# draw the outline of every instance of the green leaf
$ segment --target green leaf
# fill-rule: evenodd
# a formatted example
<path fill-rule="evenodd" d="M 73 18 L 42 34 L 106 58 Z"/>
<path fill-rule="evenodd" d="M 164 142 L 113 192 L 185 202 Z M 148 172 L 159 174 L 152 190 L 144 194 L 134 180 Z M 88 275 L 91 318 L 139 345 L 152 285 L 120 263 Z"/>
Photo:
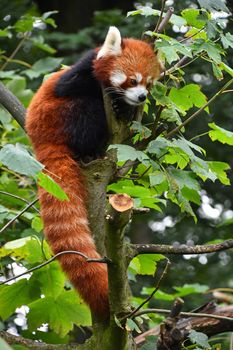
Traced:
<path fill-rule="evenodd" d="M 167 177 L 165 173 L 161 171 L 154 171 L 153 173 L 149 174 L 150 186 L 152 187 L 162 183 L 162 182 L 167 181 Z"/>
<path fill-rule="evenodd" d="M 13 348 L 8 345 L 5 341 L 4 339 L 0 338 L 0 349 L 3 350 L 13 350 Z"/>
<path fill-rule="evenodd" d="M 134 160 L 138 159 L 139 161 L 148 160 L 149 158 L 144 152 L 135 150 L 133 147 L 127 145 L 119 144 L 113 144 L 115 145 L 110 145 L 108 149 L 117 149 L 117 153 L 118 161 L 121 161 Z"/>
<path fill-rule="evenodd" d="M 62 337 L 64 337 L 69 331 L 73 329 L 73 324 L 85 326 L 91 326 L 91 317 L 90 312 L 85 304 L 81 303 L 75 291 L 71 290 L 72 291 L 64 291 L 55 299 L 52 297 L 47 297 L 37 300 L 33 302 L 28 305 L 30 309 L 28 316 L 28 324 L 30 330 L 35 330 L 44 323 L 49 323 L 50 328 Z"/>
<path fill-rule="evenodd" d="M 223 34 L 219 37 L 221 37 L 221 41 L 222 43 L 224 48 L 227 49 L 230 47 L 231 48 L 233 48 L 233 35 L 228 32 L 224 35 Z"/>
<path fill-rule="evenodd" d="M 14 240 L 7 242 L 4 246 L 0 248 L 0 257 L 9 256 L 16 258 L 18 260 L 25 260 L 31 264 L 40 263 L 44 261 L 45 260 L 44 255 L 45 253 L 47 258 L 50 258 L 51 255 L 48 246 L 47 242 L 43 242 L 43 251 L 42 248 L 41 243 L 37 237 L 33 236 L 27 236 L 25 237 L 20 239 Z"/>
<path fill-rule="evenodd" d="M 209 287 L 205 285 L 201 285 L 197 283 L 195 284 L 185 284 L 184 286 L 180 287 L 172 287 L 177 291 L 176 296 L 177 297 L 181 297 L 186 296 L 192 294 L 201 294 L 206 292 L 209 288 Z"/>
<path fill-rule="evenodd" d="M 172 87 L 169 93 L 169 97 L 173 103 L 183 110 L 186 111 L 195 106 L 200 108 L 201 107 L 205 104 L 207 100 L 205 95 L 200 91 L 200 86 L 196 84 L 189 84 L 180 89 L 176 89 L 175 87 Z"/>
<path fill-rule="evenodd" d="M 47 74 L 49 72 L 53 71 L 59 67 L 63 59 L 61 58 L 50 57 L 46 57 L 46 58 L 41 59 L 36 62 L 32 65 L 31 69 L 24 70 L 23 73 L 25 74 L 31 79 L 39 77 L 41 75 Z"/>
<path fill-rule="evenodd" d="M 185 187 L 182 188 L 181 192 L 182 194 L 187 200 L 196 204 L 199 205 L 201 204 L 201 199 L 200 195 L 196 190 L 192 189 L 189 188 L 185 186 Z"/>
<path fill-rule="evenodd" d="M 170 99 L 166 95 L 167 91 L 167 87 L 165 85 L 158 81 L 156 81 L 156 82 L 153 86 L 151 90 L 151 94 L 156 101 L 157 104 L 160 104 L 164 106 L 169 105 L 171 105 L 171 103 Z"/>
<path fill-rule="evenodd" d="M 126 323 L 125 327 L 127 331 L 136 331 L 137 333 L 141 333 L 141 331 L 136 323 L 131 319 L 128 319 L 128 317 Z"/>
<path fill-rule="evenodd" d="M 155 299 L 168 301 L 172 301 L 176 298 L 176 294 L 171 294 L 161 291 L 163 290 L 157 290 L 154 296 Z M 141 294 L 144 295 L 151 295 L 154 290 L 154 288 L 152 287 L 143 287 Z"/>
<path fill-rule="evenodd" d="M 137 274 L 146 275 L 154 275 L 157 267 L 157 262 L 164 259 L 165 258 L 163 255 L 159 254 L 141 254 L 134 258 L 130 264 L 130 267 L 134 269 L 137 273 Z"/>
<path fill-rule="evenodd" d="M 16 308 L 29 303 L 34 299 L 30 292 L 30 288 L 29 283 L 26 279 L 21 279 L 21 280 L 17 282 L 10 285 L 4 285 L 0 286 L 0 316 L 1 316 L 3 320 L 5 320 L 11 315 L 15 312 Z"/>
<path fill-rule="evenodd" d="M 47 260 L 48 259 L 52 256 L 51 252 L 47 242 L 45 241 L 41 242 L 33 236 L 30 236 L 31 239 L 27 241 L 25 248 L 26 254 L 25 260 L 29 262 L 31 264 L 41 263 L 45 261 L 45 256 Z"/>
<path fill-rule="evenodd" d="M 144 198 L 140 198 L 140 206 L 150 208 L 156 210 L 160 212 L 162 212 L 161 208 L 155 203 L 161 203 L 165 205 L 166 204 L 165 200 L 157 198 L 158 197 L 142 197 Z"/>
<path fill-rule="evenodd" d="M 130 129 L 134 132 L 138 132 L 140 135 L 142 139 L 149 138 L 147 137 L 151 136 L 151 130 L 137 121 L 133 121 L 131 127 L 130 125 Z"/>
<path fill-rule="evenodd" d="M 17 32 L 29 32 L 33 30 L 33 25 L 35 18 L 28 14 L 21 16 L 21 18 L 15 23 L 14 28 L 16 31 Z"/>
<path fill-rule="evenodd" d="M 6 37 L 11 38 L 12 36 L 12 34 L 9 30 L 9 28 L 4 28 L 6 29 L 1 29 L 0 32 L 0 37 Z"/>
<path fill-rule="evenodd" d="M 186 20 L 188 25 L 196 28 L 199 29 L 203 28 L 203 27 L 206 23 L 208 18 L 206 13 L 206 19 L 202 20 L 204 19 L 200 18 L 200 10 L 198 9 L 184 9 L 181 13 L 182 17 Z"/>
<path fill-rule="evenodd" d="M 1 162 L 11 170 L 12 170 L 21 174 L 32 176 L 34 176 L 38 174 L 44 167 L 44 166 L 32 157 L 28 152 L 23 145 L 22 145 L 18 143 L 16 145 L 8 144 L 4 146 L 3 147 L 0 151 L 0 162 Z"/>
<path fill-rule="evenodd" d="M 208 342 L 208 336 L 203 333 L 195 331 L 196 330 L 191 330 L 188 336 L 188 337 L 193 344 L 195 344 L 199 345 L 204 349 L 211 349 L 211 347 Z"/>
<path fill-rule="evenodd" d="M 198 2 L 201 8 L 204 8 L 210 12 L 212 12 L 214 10 L 219 11 L 217 10 L 228 12 L 229 14 L 229 11 L 223 0 L 198 0 Z"/>
<path fill-rule="evenodd" d="M 214 173 L 219 180 L 219 181 L 225 185 L 230 185 L 230 181 L 227 175 L 226 171 L 230 169 L 230 167 L 228 163 L 215 161 L 210 161 L 206 163 L 210 166 L 209 167 L 210 171 Z"/>
<path fill-rule="evenodd" d="M 177 166 L 181 169 L 184 169 L 188 164 L 190 160 L 189 156 L 184 152 L 182 150 L 178 149 L 178 151 L 175 149 L 169 148 L 169 154 L 166 154 L 164 158 L 165 162 L 168 164 L 176 164 L 177 162 Z"/>
<path fill-rule="evenodd" d="M 42 15 L 42 19 L 44 20 L 50 17 L 51 15 L 56 14 L 60 11 L 55 10 L 53 11 L 48 11 L 43 13 Z"/>
<path fill-rule="evenodd" d="M 34 37 L 30 39 L 34 45 L 35 46 L 41 50 L 42 50 L 49 53 L 49 54 L 53 54 L 56 53 L 56 50 L 46 43 L 44 41 L 44 37 L 40 35 L 41 36 Z"/>
<path fill-rule="evenodd" d="M 192 27 L 194 28 L 192 28 L 186 32 L 184 36 L 187 38 L 192 37 L 193 39 L 194 40 L 199 39 L 203 39 L 205 42 L 207 39 L 207 35 L 205 31 L 201 31 L 196 28 Z"/>
<path fill-rule="evenodd" d="M 221 67 L 220 65 L 213 62 L 212 63 L 212 67 L 214 75 L 219 81 L 223 79 L 223 75 L 222 70 L 220 67 Z"/>
<path fill-rule="evenodd" d="M 223 52 L 223 50 L 221 46 L 210 41 L 206 42 L 201 42 L 201 39 L 199 45 L 196 45 L 196 52 L 197 54 L 203 52 L 201 51 L 205 51 L 207 54 L 215 63 L 220 64 L 222 61 L 221 55 Z"/>
<path fill-rule="evenodd" d="M 173 14 L 172 15 L 169 21 L 171 23 L 174 25 L 178 26 L 179 28 L 183 26 L 187 25 L 187 23 L 185 19 L 180 16 Z M 166 14 L 164 14 L 163 16 L 164 18 Z"/>
<path fill-rule="evenodd" d="M 164 108 L 161 113 L 160 118 L 168 122 L 174 122 L 178 125 L 180 125 L 182 122 L 180 116 L 177 111 L 175 107 L 173 106 L 169 106 L 168 108 Z"/>
<path fill-rule="evenodd" d="M 31 223 L 31 227 L 38 233 L 42 231 L 43 229 L 43 223 L 41 218 L 37 216 L 35 216 L 32 221 Z"/>
<path fill-rule="evenodd" d="M 224 144 L 233 145 L 233 132 L 231 132 L 218 126 L 214 123 L 208 123 L 209 127 L 212 129 L 214 129 L 209 132 L 209 137 L 210 137 L 212 141 L 216 141 L 216 140 Z"/>
<path fill-rule="evenodd" d="M 189 171 L 187 171 L 176 169 L 169 169 L 169 173 L 172 178 L 172 180 L 176 182 L 176 183 L 179 187 L 181 189 L 185 187 L 198 191 L 200 190 L 200 187 L 198 182 L 196 179 L 195 174 Z"/>
<path fill-rule="evenodd" d="M 165 58 L 168 63 L 169 64 L 170 64 L 175 61 L 179 60 L 179 56 L 178 56 L 176 47 L 172 46 L 171 45 L 170 43 L 163 40 L 164 41 L 156 41 L 155 45 L 158 50 L 163 54 Z"/>
<path fill-rule="evenodd" d="M 146 152 L 153 154 L 154 154 L 158 157 L 160 157 L 167 152 L 167 147 L 171 145 L 171 142 L 163 137 L 158 137 L 157 139 L 150 142 L 147 148 Z"/>
<path fill-rule="evenodd" d="M 22 76 L 18 78 L 15 78 L 6 83 L 7 88 L 22 102 L 25 107 L 27 107 L 29 104 L 33 96 L 33 94 L 32 90 L 28 89 L 26 89 L 26 79 Z"/>
<path fill-rule="evenodd" d="M 62 201 L 66 200 L 70 200 L 69 199 L 67 195 L 59 185 L 49 176 L 48 175 L 41 172 L 37 175 L 38 183 L 38 185 L 45 189 L 47 192 L 51 194 L 58 199 Z"/>
<path fill-rule="evenodd" d="M 129 196 L 141 198 L 147 197 L 151 195 L 150 189 L 146 188 L 142 186 L 136 185 L 132 186 L 123 186 L 122 191 L 123 189 L 123 193 L 125 193 L 129 195 Z"/>
<path fill-rule="evenodd" d="M 127 17 L 132 16 L 139 15 L 139 14 L 146 17 L 154 15 L 152 16 L 159 16 L 160 12 L 160 11 L 153 9 L 149 6 L 141 6 L 139 10 L 131 11 L 127 13 Z"/>
<path fill-rule="evenodd" d="M 53 262 L 36 271 L 33 276 L 37 281 L 38 284 L 39 282 L 41 292 L 47 297 L 51 297 L 56 298 L 57 296 L 63 292 L 65 280 L 65 276 L 60 267 L 58 263 L 59 262 Z"/>

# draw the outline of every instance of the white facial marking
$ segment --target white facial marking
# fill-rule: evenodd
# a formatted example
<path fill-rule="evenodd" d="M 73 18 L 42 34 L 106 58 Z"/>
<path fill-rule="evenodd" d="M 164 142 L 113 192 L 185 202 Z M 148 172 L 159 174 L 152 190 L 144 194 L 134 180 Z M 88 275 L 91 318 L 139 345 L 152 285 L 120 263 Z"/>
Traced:
<path fill-rule="evenodd" d="M 97 55 L 97 60 L 104 56 L 109 55 L 120 55 L 122 51 L 121 44 L 121 35 L 119 30 L 114 26 L 110 26 L 106 37 L 103 45 L 99 51 Z"/>
<path fill-rule="evenodd" d="M 135 76 L 138 83 L 140 83 L 142 80 L 142 74 L 140 73 L 136 73 Z"/>
<path fill-rule="evenodd" d="M 151 76 L 148 76 L 147 79 L 147 83 L 152 83 L 153 80 Z"/>
<path fill-rule="evenodd" d="M 125 73 L 121 71 L 115 71 L 111 74 L 110 78 L 111 84 L 116 87 L 117 87 L 124 83 L 127 79 L 127 77 Z"/>
<path fill-rule="evenodd" d="M 124 98 L 127 103 L 131 105 L 139 105 L 145 102 L 145 100 L 141 101 L 140 102 L 139 96 L 143 95 L 147 96 L 148 92 L 148 90 L 142 85 L 138 85 L 138 86 L 130 88 L 129 88 L 125 91 L 125 95 Z"/>
<path fill-rule="evenodd" d="M 142 80 L 142 74 L 140 73 L 135 73 L 135 75 L 130 76 L 130 79 L 134 79 L 138 82 L 136 83 L 140 83 Z"/>

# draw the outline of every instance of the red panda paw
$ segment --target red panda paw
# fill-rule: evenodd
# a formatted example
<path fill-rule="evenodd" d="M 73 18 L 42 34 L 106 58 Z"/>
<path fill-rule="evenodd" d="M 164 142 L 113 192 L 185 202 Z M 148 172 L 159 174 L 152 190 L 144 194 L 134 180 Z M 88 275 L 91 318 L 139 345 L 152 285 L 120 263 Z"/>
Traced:
<path fill-rule="evenodd" d="M 112 99 L 111 104 L 112 104 L 112 108 L 114 112 L 115 113 L 117 118 L 123 118 L 128 120 L 132 120 L 132 118 L 134 114 L 135 107 L 128 104 L 123 100 L 119 100 Z"/>

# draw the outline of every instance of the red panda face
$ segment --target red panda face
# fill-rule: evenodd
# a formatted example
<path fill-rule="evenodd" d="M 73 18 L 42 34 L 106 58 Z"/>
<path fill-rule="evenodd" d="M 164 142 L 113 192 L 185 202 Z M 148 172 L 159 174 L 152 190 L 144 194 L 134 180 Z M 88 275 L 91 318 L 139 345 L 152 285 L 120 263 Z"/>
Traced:
<path fill-rule="evenodd" d="M 113 90 L 121 95 L 125 102 L 131 105 L 139 105 L 144 103 L 149 91 L 153 84 L 159 77 L 162 70 L 161 65 L 156 55 L 149 44 L 140 40 L 130 39 L 121 39 L 119 30 L 114 27 L 110 27 L 104 44 L 97 54 L 97 58 L 94 63 L 94 71 L 97 78 L 99 80 L 108 88 Z"/>

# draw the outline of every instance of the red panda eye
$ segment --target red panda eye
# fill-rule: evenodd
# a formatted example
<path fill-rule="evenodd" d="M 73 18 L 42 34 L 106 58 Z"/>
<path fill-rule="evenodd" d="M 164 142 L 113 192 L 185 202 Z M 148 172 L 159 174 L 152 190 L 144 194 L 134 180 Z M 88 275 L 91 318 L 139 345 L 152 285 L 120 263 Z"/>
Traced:
<path fill-rule="evenodd" d="M 131 85 L 136 86 L 137 84 L 137 80 L 135 79 L 130 79 L 130 81 Z"/>

